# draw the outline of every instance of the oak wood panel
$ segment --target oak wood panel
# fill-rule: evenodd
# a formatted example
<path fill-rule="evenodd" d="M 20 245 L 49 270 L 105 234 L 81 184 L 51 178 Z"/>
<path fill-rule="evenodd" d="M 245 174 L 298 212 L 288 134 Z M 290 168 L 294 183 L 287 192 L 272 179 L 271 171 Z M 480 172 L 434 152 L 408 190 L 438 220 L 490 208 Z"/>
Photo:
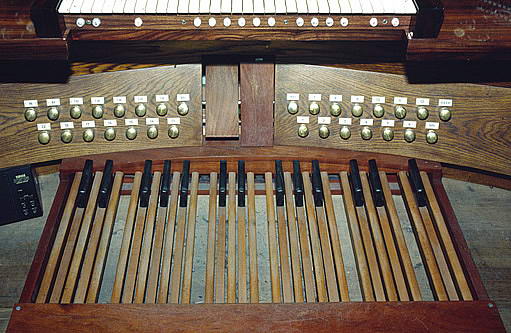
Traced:
<path fill-rule="evenodd" d="M 303 65 L 276 65 L 275 145 L 297 145 L 338 148 L 385 153 L 432 160 L 477 168 L 509 175 L 509 159 L 511 155 L 511 129 L 508 125 L 511 120 L 511 89 L 471 84 L 442 84 L 428 85 L 407 83 L 405 77 L 389 74 L 363 72 L 337 68 Z M 396 119 L 395 139 L 388 143 L 381 138 L 381 121 L 376 117 L 373 129 L 373 139 L 366 141 L 361 139 L 359 120 L 351 116 L 351 107 L 350 98 L 353 95 L 365 96 L 364 113 L 361 118 L 373 118 L 372 111 L 371 96 L 386 96 L 384 119 Z M 344 98 L 341 104 L 343 109 L 341 117 L 353 118 L 352 135 L 349 140 L 342 140 L 339 136 L 339 126 L 337 117 L 332 117 L 331 134 L 328 139 L 321 139 L 318 134 L 318 116 L 324 116 L 330 116 L 328 99 L 330 94 L 341 94 Z M 416 141 L 412 143 L 406 143 L 403 139 L 403 123 L 393 115 L 393 97 L 408 97 L 406 120 L 417 120 Z M 446 123 L 438 118 L 438 101 L 442 98 L 453 99 L 452 119 Z M 416 116 L 415 97 L 429 98 L 432 106 L 428 107 L 431 116 L 425 121 L 420 121 Z M 426 131 L 425 126 L 426 121 L 440 123 L 438 133 L 439 139 L 436 144 L 426 144 L 425 139 Z M 316 117 L 308 113 L 308 93 L 322 94 L 321 111 Z M 287 112 L 286 93 L 300 93 L 299 111 L 295 116 Z M 310 116 L 309 133 L 308 138 L 300 139 L 297 134 L 298 126 L 296 116 Z"/>
<path fill-rule="evenodd" d="M 274 87 L 275 83 L 274 76 L 275 67 L 273 63 L 242 63 L 240 66 L 240 89 L 241 111 L 241 137 L 240 144 L 243 146 L 271 146 L 273 143 L 273 115 Z"/>
<path fill-rule="evenodd" d="M 238 65 L 232 65 L 216 64 L 216 65 L 206 65 L 206 86 L 205 90 L 206 108 L 206 119 L 205 134 L 206 138 L 235 138 L 239 136 L 238 105 L 239 94 L 238 79 Z"/>
<path fill-rule="evenodd" d="M 201 87 L 201 65 L 184 65 L 173 67 L 166 67 L 101 74 L 70 78 L 69 83 L 61 84 L 0 84 L 1 93 L 0 100 L 0 136 L 3 142 L 3 151 L 0 160 L 0 167 L 29 163 L 102 152 L 128 151 L 152 147 L 163 147 L 200 145 L 202 128 Z M 46 98 L 61 98 L 60 115 L 58 121 L 50 121 L 46 116 Z M 101 96 L 105 97 L 105 112 L 102 119 L 93 119 L 91 112 L 90 97 Z M 33 122 L 25 121 L 23 100 L 37 99 L 39 103 L 37 119 Z M 51 142 L 45 146 L 38 143 L 36 123 L 51 123 Z M 89 143 L 83 142 L 81 124 L 85 120 L 95 120 L 96 125 L 94 142 Z M 69 115 L 69 97 L 83 97 L 82 115 L 80 119 L 74 120 Z M 65 144 L 60 141 L 59 123 L 73 121 L 73 143 Z M 127 96 L 126 115 L 122 118 L 116 118 L 113 114 L 113 96 Z M 117 119 L 117 135 L 114 141 L 106 141 L 103 136 L 104 128 L 103 123 L 104 119 Z M 169 111 L 166 117 L 159 117 L 155 111 L 156 105 L 155 96 L 159 94 L 169 94 L 170 101 L 166 103 Z M 137 95 L 147 95 L 148 100 L 146 117 L 137 117 L 134 112 L 135 105 L 133 98 Z M 147 138 L 145 118 L 159 118 L 159 137 L 153 140 Z M 126 118 L 138 118 L 138 137 L 131 141 L 126 138 L 124 133 L 127 127 L 124 122 Z M 176 94 L 190 94 L 189 113 L 185 116 L 178 116 Z M 167 121 L 168 117 L 179 118 L 181 123 L 178 127 L 180 131 L 179 137 L 175 139 L 169 138 Z"/>
<path fill-rule="evenodd" d="M 32 304 L 19 304 L 21 310 L 12 312 L 7 332 L 79 331 L 85 328 L 90 331 L 139 331 L 143 332 L 166 331 L 204 331 L 237 332 L 251 331 L 264 332 L 304 331 L 317 332 L 347 331 L 368 332 L 382 331 L 397 332 L 505 332 L 497 310 L 496 306 L 489 307 L 487 302 L 418 302 L 396 303 L 355 302 L 351 303 L 275 304 L 151 305 L 122 304 L 72 305 Z"/>

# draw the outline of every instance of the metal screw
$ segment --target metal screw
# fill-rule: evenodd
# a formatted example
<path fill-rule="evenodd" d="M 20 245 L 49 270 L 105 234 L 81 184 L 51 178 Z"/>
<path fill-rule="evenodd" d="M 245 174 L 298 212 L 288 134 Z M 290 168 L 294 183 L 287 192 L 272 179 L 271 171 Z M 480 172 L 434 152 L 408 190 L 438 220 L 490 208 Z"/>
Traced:
<path fill-rule="evenodd" d="M 17 311 L 19 311 L 23 308 L 20 306 L 16 306 L 15 309 Z"/>

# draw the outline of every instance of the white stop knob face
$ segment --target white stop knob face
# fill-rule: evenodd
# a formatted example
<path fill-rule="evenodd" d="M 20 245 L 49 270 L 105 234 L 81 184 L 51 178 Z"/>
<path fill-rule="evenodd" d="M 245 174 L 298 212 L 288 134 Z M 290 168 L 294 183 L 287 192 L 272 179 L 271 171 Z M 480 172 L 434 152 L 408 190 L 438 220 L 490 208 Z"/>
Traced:
<path fill-rule="evenodd" d="M 210 27 L 212 27 L 216 26 L 216 19 L 212 17 L 212 18 L 209 19 L 208 23 Z"/>
<path fill-rule="evenodd" d="M 341 26 L 346 27 L 349 25 L 349 21 L 348 18 L 342 17 L 344 18 L 341 18 L 340 22 Z"/>
<path fill-rule="evenodd" d="M 260 26 L 261 22 L 260 18 L 257 17 L 253 19 L 253 25 L 256 27 Z"/>
<path fill-rule="evenodd" d="M 231 19 L 227 17 L 225 19 L 224 17 L 223 23 L 225 27 L 229 27 L 231 24 Z"/>
<path fill-rule="evenodd" d="M 315 27 L 317 27 L 319 25 L 319 21 L 317 17 L 316 19 L 315 17 L 311 19 L 311 25 Z"/>
<path fill-rule="evenodd" d="M 298 27 L 302 27 L 304 25 L 304 21 L 303 18 L 300 17 L 296 19 L 296 24 Z"/>
<path fill-rule="evenodd" d="M 143 25 L 143 21 L 140 17 L 136 17 L 138 18 L 135 18 L 134 23 L 135 27 L 141 27 Z"/>
<path fill-rule="evenodd" d="M 195 23 L 193 23 L 195 27 L 200 27 L 201 25 L 201 19 L 198 17 L 196 17 L 193 22 Z"/>
<path fill-rule="evenodd" d="M 239 18 L 238 20 L 238 24 L 240 27 L 244 27 L 246 25 L 246 21 L 245 18 L 241 17 L 243 18 Z"/>
<path fill-rule="evenodd" d="M 328 27 L 329 27 L 333 26 L 334 22 L 334 20 L 330 17 L 328 17 L 325 22 Z"/>
<path fill-rule="evenodd" d="M 371 27 L 376 27 L 378 25 L 378 21 L 377 18 L 374 17 L 370 19 L 369 23 Z"/>
<path fill-rule="evenodd" d="M 276 22 L 275 18 L 271 17 L 268 19 L 268 25 L 272 27 L 275 26 Z"/>

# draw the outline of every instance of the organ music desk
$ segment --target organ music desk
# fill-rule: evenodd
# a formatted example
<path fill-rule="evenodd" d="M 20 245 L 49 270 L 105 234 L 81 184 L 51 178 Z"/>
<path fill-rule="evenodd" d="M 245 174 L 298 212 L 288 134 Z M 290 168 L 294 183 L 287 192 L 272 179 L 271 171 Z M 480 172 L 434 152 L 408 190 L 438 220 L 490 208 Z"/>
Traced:
<path fill-rule="evenodd" d="M 504 332 L 496 306 L 487 296 L 441 181 L 443 176 L 483 175 L 477 178 L 492 185 L 509 183 L 511 151 L 511 95 L 509 80 L 509 52 L 511 44 L 510 3 L 506 1 L 274 0 L 235 1 L 213 0 L 114 0 L 2 1 L 0 53 L 0 168 L 59 160 L 60 183 L 18 305 L 14 307 L 8 332 L 55 331 L 379 331 Z M 122 239 L 114 246 L 113 228 L 122 229 Z"/>

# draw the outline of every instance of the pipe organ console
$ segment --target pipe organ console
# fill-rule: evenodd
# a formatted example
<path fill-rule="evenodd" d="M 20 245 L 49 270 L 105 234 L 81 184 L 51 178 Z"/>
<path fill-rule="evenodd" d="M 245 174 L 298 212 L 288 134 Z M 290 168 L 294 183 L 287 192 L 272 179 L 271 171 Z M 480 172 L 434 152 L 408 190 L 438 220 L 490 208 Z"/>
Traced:
<path fill-rule="evenodd" d="M 62 331 L 293 331 L 378 331 L 505 332 L 496 304 L 488 297 L 442 183 L 442 176 L 453 172 L 482 174 L 494 184 L 509 180 L 511 152 L 511 92 L 508 71 L 511 27 L 502 10 L 506 1 L 404 0 L 60 0 L 0 1 L 0 111 L 0 169 L 51 162 L 59 163 L 60 183 L 23 290 L 8 327 L 9 332 Z"/>

